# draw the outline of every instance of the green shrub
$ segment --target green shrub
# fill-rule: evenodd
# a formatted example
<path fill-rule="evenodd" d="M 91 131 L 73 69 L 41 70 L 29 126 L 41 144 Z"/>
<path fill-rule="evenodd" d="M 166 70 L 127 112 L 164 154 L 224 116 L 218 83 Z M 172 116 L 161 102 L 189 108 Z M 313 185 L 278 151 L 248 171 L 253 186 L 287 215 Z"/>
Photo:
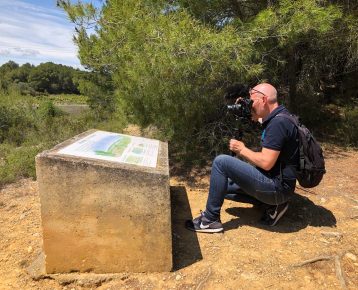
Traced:
<path fill-rule="evenodd" d="M 2 144 L 0 144 L 0 185 L 14 181 L 19 178 L 28 177 L 35 177 L 35 164 L 34 159 L 37 154 L 45 149 L 49 149 L 57 144 L 89 129 L 97 129 L 116 132 L 121 132 L 126 125 L 126 120 L 122 114 L 109 114 L 106 120 L 99 121 L 96 117 L 96 113 L 89 111 L 77 116 L 65 115 L 57 112 L 52 103 L 48 102 L 40 105 L 39 109 L 19 110 L 15 108 L 10 108 L 2 109 L 2 119 L 6 121 L 7 127 L 7 131 L 0 131 L 2 133 Z M 22 121 L 18 123 L 13 120 L 18 120 L 21 112 Z M 23 120 L 31 120 L 31 125 L 25 124 Z M 5 116 L 9 117 L 7 120 Z"/>
<path fill-rule="evenodd" d="M 9 144 L 1 144 L 0 149 L 0 185 L 7 183 L 12 182 L 19 178 L 23 178 L 30 177 L 35 178 L 36 175 L 35 170 L 35 164 L 34 159 L 37 154 L 44 149 L 40 146 L 26 146 L 16 147 Z"/>
<path fill-rule="evenodd" d="M 127 123 L 123 113 L 119 110 L 113 113 L 105 113 L 106 118 L 97 118 L 98 114 L 94 111 L 87 111 L 75 116 L 71 115 L 65 114 L 54 105 L 53 101 L 45 98 L 34 98 L 30 96 L 22 96 L 18 93 L 8 94 L 0 93 L 0 185 L 14 181 L 19 178 L 28 177 L 35 177 L 35 165 L 34 158 L 38 153 L 74 136 L 91 128 L 117 132 L 121 132 Z"/>
<path fill-rule="evenodd" d="M 350 144 L 351 145 L 358 146 L 358 107 L 354 108 L 346 111 L 345 116 L 345 132 L 348 140 L 347 140 Z"/>
<path fill-rule="evenodd" d="M 52 101 L 49 100 L 42 102 L 38 109 L 38 113 L 40 117 L 41 118 L 45 118 L 43 119 L 47 120 L 54 117 L 63 115 L 63 112 L 54 105 Z"/>
<path fill-rule="evenodd" d="M 33 130 L 36 126 L 36 122 L 32 113 L 32 109 L 24 105 L 9 107 L 4 105 L 0 105 L 0 142 L 7 141 L 14 144 L 19 145 L 26 139 L 26 134 L 30 131 L 28 130 Z"/>
<path fill-rule="evenodd" d="M 34 90 L 30 85 L 30 84 L 23 82 L 19 82 L 17 83 L 13 83 L 9 85 L 8 90 L 10 94 L 13 93 L 15 93 L 27 96 L 28 95 L 35 96 L 39 94 L 39 93 Z"/>

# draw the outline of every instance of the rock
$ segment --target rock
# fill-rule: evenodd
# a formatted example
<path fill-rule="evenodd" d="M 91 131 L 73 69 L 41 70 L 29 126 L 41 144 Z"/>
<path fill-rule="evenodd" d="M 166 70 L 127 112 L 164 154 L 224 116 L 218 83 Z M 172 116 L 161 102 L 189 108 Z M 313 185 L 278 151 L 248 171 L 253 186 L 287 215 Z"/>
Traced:
<path fill-rule="evenodd" d="M 47 276 L 46 274 L 45 263 L 45 256 L 43 252 L 41 252 L 39 256 L 28 266 L 26 270 L 33 280 L 37 281 Z"/>
<path fill-rule="evenodd" d="M 324 202 L 325 204 L 326 200 L 325 198 L 321 198 L 320 200 L 323 204 Z"/>
<path fill-rule="evenodd" d="M 23 268 L 27 266 L 27 260 L 22 260 L 20 262 L 19 260 L 19 265 L 22 269 Z"/>
<path fill-rule="evenodd" d="M 123 277 L 126 277 L 121 274 L 105 274 L 85 273 L 66 273 L 62 274 L 50 274 L 49 277 L 50 277 L 58 282 L 61 286 L 65 286 L 74 283 L 81 287 L 90 288 L 95 288 L 100 286 L 104 283 L 111 281 L 114 279 L 119 279 L 123 280 Z"/>
<path fill-rule="evenodd" d="M 343 237 L 343 234 L 338 232 L 321 232 L 321 235 L 325 237 L 334 237 L 340 239 Z"/>
<path fill-rule="evenodd" d="M 329 244 L 329 241 L 323 238 L 321 238 L 318 240 L 324 243 Z"/>
<path fill-rule="evenodd" d="M 175 279 L 178 281 L 179 280 L 183 277 L 182 276 L 178 274 L 179 275 L 176 275 Z"/>
<path fill-rule="evenodd" d="M 349 252 L 345 254 L 346 257 L 351 260 L 355 262 L 356 260 L 357 262 L 357 257 L 353 254 Z"/>
<path fill-rule="evenodd" d="M 33 251 L 32 245 L 31 247 L 30 245 L 27 249 L 28 254 L 29 253 L 32 253 Z"/>

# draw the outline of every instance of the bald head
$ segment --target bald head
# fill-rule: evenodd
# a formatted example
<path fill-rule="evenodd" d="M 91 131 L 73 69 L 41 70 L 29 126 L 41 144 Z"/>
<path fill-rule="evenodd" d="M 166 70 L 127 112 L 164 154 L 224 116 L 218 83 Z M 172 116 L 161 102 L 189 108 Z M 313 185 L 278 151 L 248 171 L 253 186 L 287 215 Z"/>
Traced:
<path fill-rule="evenodd" d="M 271 104 L 277 103 L 277 90 L 270 84 L 266 83 L 262 83 L 260 84 L 259 84 L 253 88 L 253 93 L 256 91 L 262 93 L 268 97 L 267 101 Z"/>

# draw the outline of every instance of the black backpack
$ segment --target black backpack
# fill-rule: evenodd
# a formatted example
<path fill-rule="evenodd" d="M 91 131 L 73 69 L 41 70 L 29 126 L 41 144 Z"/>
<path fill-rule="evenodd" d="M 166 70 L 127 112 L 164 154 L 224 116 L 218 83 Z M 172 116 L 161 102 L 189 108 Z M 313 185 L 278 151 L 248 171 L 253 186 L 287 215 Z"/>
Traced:
<path fill-rule="evenodd" d="M 300 123 L 297 116 L 280 113 L 276 116 L 280 116 L 290 120 L 298 129 L 299 143 L 299 166 L 296 172 L 298 181 L 301 186 L 307 188 L 311 188 L 317 186 L 323 178 L 324 173 L 326 173 L 325 167 L 325 163 L 322 150 L 320 146 L 311 133 L 304 125 Z"/>

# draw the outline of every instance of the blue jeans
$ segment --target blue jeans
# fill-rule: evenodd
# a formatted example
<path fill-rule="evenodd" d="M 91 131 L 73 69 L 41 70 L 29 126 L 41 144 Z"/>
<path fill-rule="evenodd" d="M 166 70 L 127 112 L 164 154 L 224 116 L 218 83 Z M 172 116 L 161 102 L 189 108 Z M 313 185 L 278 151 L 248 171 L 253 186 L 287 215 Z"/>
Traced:
<path fill-rule="evenodd" d="M 291 196 L 277 191 L 274 180 L 265 175 L 255 167 L 234 157 L 227 155 L 219 155 L 214 159 L 212 169 L 210 181 L 209 194 L 206 207 L 205 214 L 209 219 L 214 220 L 220 218 L 220 211 L 226 195 L 231 196 L 234 194 L 238 195 L 235 200 L 255 203 L 255 201 L 271 205 L 277 205 L 286 202 Z M 235 184 L 229 184 L 231 179 Z"/>

